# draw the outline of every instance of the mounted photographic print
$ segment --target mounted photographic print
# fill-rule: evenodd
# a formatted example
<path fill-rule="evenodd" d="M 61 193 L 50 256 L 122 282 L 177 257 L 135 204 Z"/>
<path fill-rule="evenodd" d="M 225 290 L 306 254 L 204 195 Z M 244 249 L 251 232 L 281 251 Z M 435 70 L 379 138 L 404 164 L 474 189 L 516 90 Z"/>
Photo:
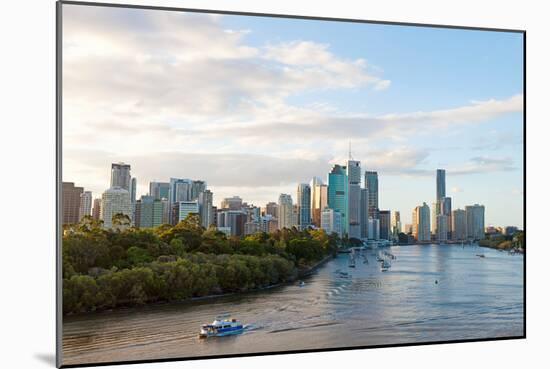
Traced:
<path fill-rule="evenodd" d="M 519 338 L 525 338 L 524 31 L 409 24 L 355 20 L 73 2 L 58 2 L 58 367 L 194 359 Z"/>

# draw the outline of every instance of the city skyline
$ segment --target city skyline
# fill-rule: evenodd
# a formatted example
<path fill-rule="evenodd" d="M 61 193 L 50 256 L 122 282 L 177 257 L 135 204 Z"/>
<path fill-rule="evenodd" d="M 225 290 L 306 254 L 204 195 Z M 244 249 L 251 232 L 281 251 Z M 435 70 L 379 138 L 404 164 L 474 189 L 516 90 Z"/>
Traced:
<path fill-rule="evenodd" d="M 262 206 L 286 192 L 296 200 L 296 186 L 320 175 L 323 180 L 334 164 L 346 164 L 350 138 L 354 159 L 362 162 L 362 170 L 378 171 L 380 183 L 379 208 L 401 211 L 403 224 L 410 223 L 411 210 L 422 203 L 433 204 L 435 168 L 447 168 L 447 195 L 452 197 L 453 210 L 477 203 L 486 205 L 486 224 L 523 226 L 522 80 L 521 35 L 498 34 L 507 39 L 506 47 L 494 42 L 496 35 L 490 32 L 442 30 L 375 25 L 362 25 L 361 37 L 366 44 L 359 47 L 349 40 L 349 26 L 336 24 L 331 35 L 320 36 L 313 21 L 275 19 L 176 13 L 159 13 L 128 9 L 86 11 L 67 5 L 64 44 L 64 179 L 93 192 L 94 199 L 107 189 L 110 175 L 108 165 L 121 161 L 132 164 L 132 176 L 137 178 L 137 198 L 147 193 L 150 181 L 169 181 L 170 177 L 206 180 L 217 205 L 223 198 L 237 195 L 247 202 Z M 115 82 L 105 72 L 121 62 L 129 65 L 125 71 L 118 68 Z M 147 27 L 148 39 L 139 39 L 139 28 Z M 154 42 L 168 34 L 176 35 L 167 41 Z M 384 45 L 385 41 L 395 46 L 389 51 Z M 399 65 L 406 58 L 408 66 Z M 216 70 L 215 78 L 207 78 Z"/>

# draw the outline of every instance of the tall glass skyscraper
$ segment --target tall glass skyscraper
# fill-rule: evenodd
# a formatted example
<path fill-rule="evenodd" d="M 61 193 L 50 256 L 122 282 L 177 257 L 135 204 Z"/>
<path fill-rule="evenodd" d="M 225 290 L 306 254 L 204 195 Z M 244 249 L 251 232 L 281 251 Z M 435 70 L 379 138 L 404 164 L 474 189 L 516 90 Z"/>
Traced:
<path fill-rule="evenodd" d="M 360 214 L 361 194 L 361 167 L 359 161 L 352 160 L 348 160 L 347 166 L 348 184 L 348 236 L 351 238 L 361 238 L 361 230 L 360 226 L 361 222 Z"/>
<path fill-rule="evenodd" d="M 379 219 L 379 212 L 378 179 L 378 175 L 376 171 L 365 171 L 365 186 L 368 190 L 369 202 L 369 217 L 375 219 Z"/>
<path fill-rule="evenodd" d="M 348 211 L 348 180 L 345 166 L 341 166 L 336 164 L 328 175 L 328 207 L 341 213 L 342 233 L 347 234 L 349 230 Z"/>
<path fill-rule="evenodd" d="M 446 197 L 446 182 L 445 178 L 446 174 L 444 169 L 437 169 L 436 177 L 436 200 L 440 200 L 441 198 Z"/>
<path fill-rule="evenodd" d="M 311 187 L 307 184 L 302 183 L 298 185 L 297 192 L 298 219 L 298 223 L 300 230 L 307 229 L 311 224 Z"/>

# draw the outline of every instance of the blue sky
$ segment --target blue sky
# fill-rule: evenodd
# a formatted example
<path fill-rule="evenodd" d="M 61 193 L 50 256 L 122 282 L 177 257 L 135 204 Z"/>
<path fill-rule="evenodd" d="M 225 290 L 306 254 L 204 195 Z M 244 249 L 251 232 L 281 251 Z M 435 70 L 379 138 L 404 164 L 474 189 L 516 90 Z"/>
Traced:
<path fill-rule="evenodd" d="M 296 186 L 315 175 L 324 179 L 333 164 L 346 161 L 348 144 L 351 140 L 354 158 L 362 161 L 363 170 L 379 170 L 380 208 L 400 211 L 403 221 L 409 223 L 414 206 L 435 201 L 435 169 L 447 168 L 447 192 L 453 199 L 453 208 L 478 203 L 486 205 L 486 224 L 523 226 L 523 164 L 522 150 L 523 36 L 511 33 L 241 16 L 217 16 L 125 9 L 64 6 L 64 114 L 65 178 L 88 188 L 98 197 L 108 184 L 108 169 L 111 161 L 128 161 L 138 181 L 138 189 L 145 194 L 149 180 L 167 180 L 170 176 L 206 179 L 218 203 L 225 196 L 238 195 L 259 206 L 277 199 L 282 192 L 296 196 Z"/>

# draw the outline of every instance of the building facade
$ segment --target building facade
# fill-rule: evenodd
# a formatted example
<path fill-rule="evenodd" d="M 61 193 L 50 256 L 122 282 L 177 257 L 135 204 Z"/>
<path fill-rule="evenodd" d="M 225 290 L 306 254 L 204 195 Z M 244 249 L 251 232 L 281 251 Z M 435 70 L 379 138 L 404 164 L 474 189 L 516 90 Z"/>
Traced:
<path fill-rule="evenodd" d="M 465 207 L 466 215 L 467 237 L 473 240 L 482 240 L 485 236 L 484 232 L 485 228 L 485 223 L 484 219 L 485 211 L 485 207 L 482 205 L 477 204 Z"/>
<path fill-rule="evenodd" d="M 379 206 L 378 177 L 378 173 L 375 171 L 365 171 L 365 188 L 368 189 L 369 201 L 369 218 L 378 219 Z"/>
<path fill-rule="evenodd" d="M 348 160 L 347 165 L 348 189 L 348 237 L 359 239 L 361 238 L 361 169 L 360 162 L 355 160 Z"/>
<path fill-rule="evenodd" d="M 130 195 L 129 191 L 121 187 L 112 187 L 104 192 L 102 195 L 100 214 L 101 221 L 102 219 L 104 228 L 113 228 L 113 217 L 118 214 L 122 214 L 127 216 L 132 220 L 132 205 L 130 199 Z"/>
<path fill-rule="evenodd" d="M 76 187 L 74 183 L 70 182 L 62 182 L 62 224 L 75 224 L 79 222 L 80 206 L 80 202 L 81 196 L 84 190 L 83 187 Z"/>
<path fill-rule="evenodd" d="M 170 183 L 166 182 L 150 182 L 149 187 L 149 195 L 153 197 L 153 198 L 157 200 L 168 199 L 170 198 Z"/>
<path fill-rule="evenodd" d="M 311 188 L 309 184 L 302 183 L 298 185 L 297 192 L 298 219 L 298 225 L 300 230 L 305 230 L 311 226 Z"/>
<path fill-rule="evenodd" d="M 321 228 L 328 234 L 337 233 L 341 238 L 342 234 L 342 220 L 341 215 L 338 211 L 331 209 L 327 207 L 322 210 L 321 215 Z"/>
<path fill-rule="evenodd" d="M 430 210 L 428 205 L 424 201 L 423 205 L 416 207 L 413 212 L 413 235 L 418 242 L 427 242 L 431 240 L 430 223 Z"/>
<path fill-rule="evenodd" d="M 457 209 L 452 212 L 452 239 L 458 241 L 462 241 L 467 239 L 467 233 L 466 214 L 465 210 L 461 209 Z"/>
<path fill-rule="evenodd" d="M 79 221 L 85 216 L 87 216 L 91 215 L 92 207 L 92 192 L 90 191 L 84 191 L 80 196 L 79 217 Z"/>
<path fill-rule="evenodd" d="M 392 238 L 391 225 L 391 211 L 389 210 L 380 210 L 379 213 L 379 238 L 382 239 L 387 240 L 391 240 Z"/>
<path fill-rule="evenodd" d="M 348 234 L 348 182 L 345 166 L 335 165 L 328 176 L 328 206 L 329 208 L 339 212 L 341 216 L 342 226 L 342 234 Z"/>
<path fill-rule="evenodd" d="M 278 212 L 279 216 L 278 221 L 278 228 L 281 229 L 286 228 L 290 229 L 294 226 L 293 219 L 293 204 L 291 195 L 287 194 L 280 194 L 279 198 L 278 207 Z"/>
<path fill-rule="evenodd" d="M 111 168 L 111 180 L 110 184 L 112 188 L 120 187 L 130 192 L 131 184 L 131 176 L 130 172 L 132 167 L 128 164 L 122 163 L 112 163 Z"/>

